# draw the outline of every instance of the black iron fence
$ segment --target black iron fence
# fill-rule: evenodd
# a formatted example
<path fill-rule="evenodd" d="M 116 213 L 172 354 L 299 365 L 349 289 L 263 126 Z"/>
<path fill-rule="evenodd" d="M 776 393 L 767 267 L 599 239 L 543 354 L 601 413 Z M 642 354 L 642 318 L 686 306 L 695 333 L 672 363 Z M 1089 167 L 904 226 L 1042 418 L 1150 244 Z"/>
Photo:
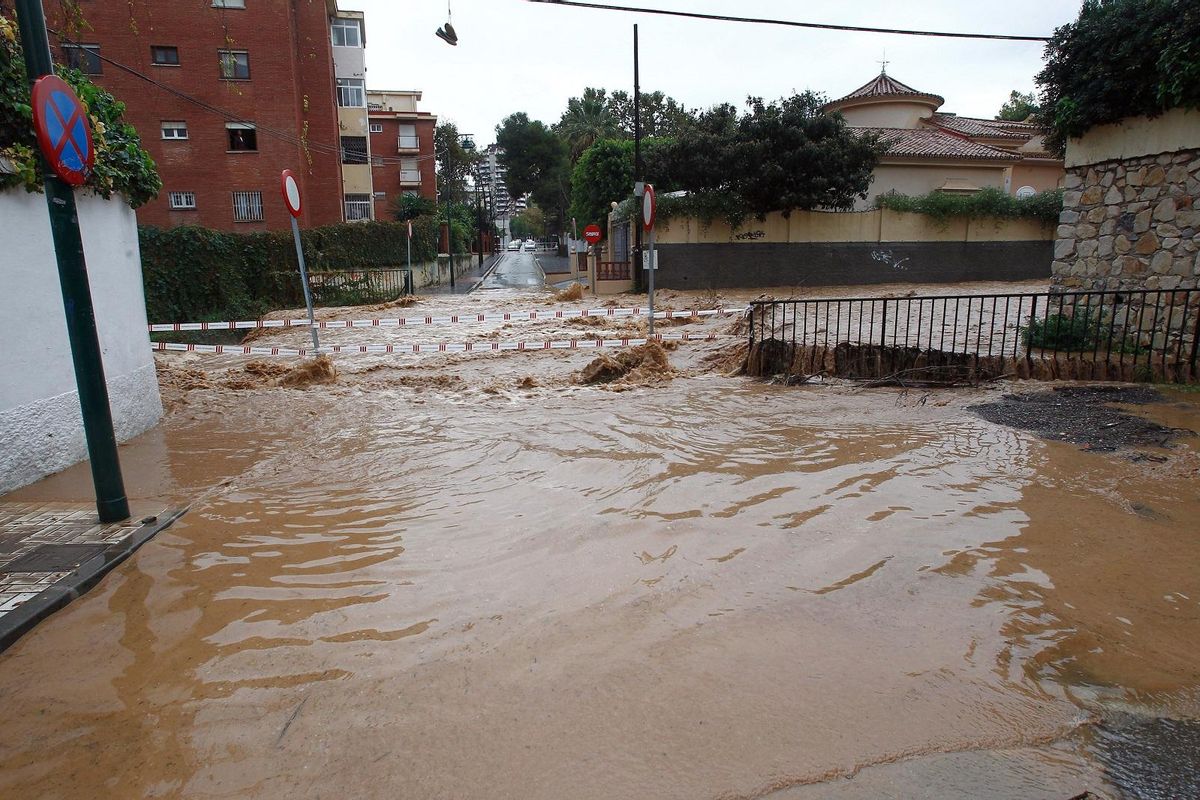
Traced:
<path fill-rule="evenodd" d="M 348 306 L 391 301 L 402 295 L 413 294 L 412 271 L 405 268 L 365 270 L 342 270 L 314 272 L 309 275 L 314 304 L 321 306 Z"/>
<path fill-rule="evenodd" d="M 898 297 L 768 300 L 752 302 L 749 318 L 750 372 L 757 375 L 825 373 L 845 377 L 877 378 L 922 372 L 958 379 L 988 379 L 1003 376 L 1076 379 L 1187 382 L 1199 379 L 1197 346 L 1200 341 L 1200 290 L 1110 290 L 1100 291 Z"/>

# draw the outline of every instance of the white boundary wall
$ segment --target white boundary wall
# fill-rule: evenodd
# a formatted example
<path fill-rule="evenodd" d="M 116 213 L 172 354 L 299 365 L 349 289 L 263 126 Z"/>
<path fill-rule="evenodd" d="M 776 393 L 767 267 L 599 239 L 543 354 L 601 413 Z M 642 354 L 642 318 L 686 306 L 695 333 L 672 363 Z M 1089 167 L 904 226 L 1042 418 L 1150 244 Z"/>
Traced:
<path fill-rule="evenodd" d="M 0 493 L 6 492 L 63 469 L 87 457 L 86 448 L 45 197 L 18 189 L 0 192 L 0 274 L 4 278 L 0 299 L 0 316 L 5 329 L 0 336 Z M 108 201 L 79 191 L 76 197 L 107 382 L 118 441 L 126 440 L 154 426 L 163 414 L 149 342 L 135 214 L 119 196 Z"/>

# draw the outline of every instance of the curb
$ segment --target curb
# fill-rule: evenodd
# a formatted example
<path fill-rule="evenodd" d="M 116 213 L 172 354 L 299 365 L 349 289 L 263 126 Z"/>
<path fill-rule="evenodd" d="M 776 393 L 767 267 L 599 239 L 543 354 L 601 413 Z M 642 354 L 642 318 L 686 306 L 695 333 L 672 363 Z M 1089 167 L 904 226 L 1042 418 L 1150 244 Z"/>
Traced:
<path fill-rule="evenodd" d="M 167 510 L 141 525 L 128 539 L 110 546 L 104 551 L 78 567 L 69 575 L 22 604 L 19 608 L 0 616 L 0 653 L 5 650 L 41 621 L 91 589 L 110 571 L 124 561 L 146 542 L 171 525 L 187 511 L 187 507 L 181 509 Z"/>

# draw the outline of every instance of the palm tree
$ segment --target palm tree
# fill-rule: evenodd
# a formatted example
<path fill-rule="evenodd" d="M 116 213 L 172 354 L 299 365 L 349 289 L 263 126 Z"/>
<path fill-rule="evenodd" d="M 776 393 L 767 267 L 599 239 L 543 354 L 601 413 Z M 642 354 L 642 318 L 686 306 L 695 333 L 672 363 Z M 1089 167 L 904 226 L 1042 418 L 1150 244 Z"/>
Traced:
<path fill-rule="evenodd" d="M 598 140 L 617 136 L 619 131 L 617 121 L 609 109 L 605 90 L 587 87 L 582 96 L 570 99 L 566 110 L 555 127 L 556 131 L 569 144 L 571 161 L 573 165 L 582 153 Z"/>

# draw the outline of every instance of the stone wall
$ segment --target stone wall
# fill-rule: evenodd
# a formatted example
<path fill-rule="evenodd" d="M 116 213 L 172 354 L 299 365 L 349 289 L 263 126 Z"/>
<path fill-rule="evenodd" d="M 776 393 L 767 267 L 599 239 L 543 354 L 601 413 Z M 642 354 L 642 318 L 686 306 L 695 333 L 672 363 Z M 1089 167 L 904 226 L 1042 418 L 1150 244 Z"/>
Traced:
<path fill-rule="evenodd" d="M 1200 149 L 1188 149 L 1170 153 L 1138 156 L 1069 168 L 1066 176 L 1064 202 L 1054 248 L 1053 283 L 1067 289 L 1135 288 L 1171 290 L 1197 288 L 1200 276 Z"/>

